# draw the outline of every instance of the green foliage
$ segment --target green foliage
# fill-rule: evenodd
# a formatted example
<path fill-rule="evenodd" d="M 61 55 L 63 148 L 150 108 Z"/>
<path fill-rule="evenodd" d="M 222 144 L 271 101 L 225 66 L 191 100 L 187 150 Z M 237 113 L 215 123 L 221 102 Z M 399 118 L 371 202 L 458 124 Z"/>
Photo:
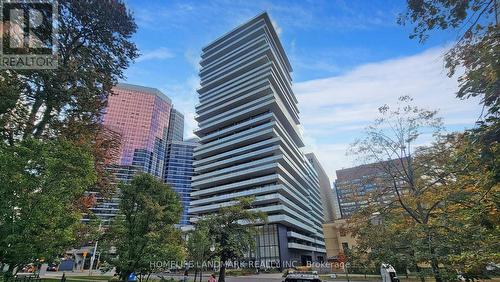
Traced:
<path fill-rule="evenodd" d="M 76 146 L 72 143 L 64 140 L 56 140 L 45 142 L 28 139 L 13 146 L 0 143 L 0 198 L 0 261 L 8 264 L 11 268 L 41 259 L 50 260 L 54 258 L 75 242 L 75 233 L 80 224 L 81 213 L 75 204 L 85 190 L 95 183 L 96 177 L 93 168 L 93 160 L 87 149 Z"/>
<path fill-rule="evenodd" d="M 212 246 L 212 241 L 210 238 L 209 228 L 204 224 L 198 224 L 195 230 L 189 233 L 187 243 L 188 256 L 189 260 L 193 262 L 196 271 L 195 276 L 196 281 L 196 276 L 200 271 L 200 278 L 201 280 L 204 263 L 213 255 L 209 248 Z"/>
<path fill-rule="evenodd" d="M 408 0 L 408 9 L 406 13 L 400 15 L 398 19 L 398 23 L 405 24 L 409 21 L 415 24 L 410 38 L 418 38 L 422 43 L 429 37 L 428 32 L 434 29 L 440 28 L 438 29 L 459 28 L 467 17 L 468 12 L 472 5 L 474 10 L 477 10 L 483 1 L 479 1 L 475 0 L 471 1 L 449 0 Z"/>
<path fill-rule="evenodd" d="M 49 260 L 73 244 L 81 243 L 94 235 L 95 226 L 84 226 L 80 224 L 81 212 L 89 208 L 91 203 L 84 195 L 84 191 L 109 191 L 110 183 L 103 168 L 106 162 L 108 148 L 117 143 L 107 139 L 99 123 L 99 118 L 106 103 L 111 88 L 122 75 L 130 61 L 137 57 L 137 49 L 130 39 L 136 29 L 133 18 L 122 1 L 87 1 L 63 0 L 58 2 L 58 54 L 58 68 L 53 70 L 0 70 L 0 209 L 0 261 L 8 264 L 12 267 L 29 262 L 42 257 Z"/>
<path fill-rule="evenodd" d="M 58 2 L 57 36 L 58 50 L 57 54 L 58 68 L 51 70 L 0 70 L 0 134 L 2 141 L 12 145 L 27 138 L 47 139 L 63 137 L 76 143 L 93 145 L 92 151 L 96 160 L 94 164 L 99 178 L 92 191 L 102 192 L 106 197 L 111 190 L 109 177 L 103 169 L 105 154 L 101 148 L 106 148 L 104 143 L 97 139 L 102 139 L 102 129 L 99 121 L 112 87 L 123 75 L 123 70 L 128 67 L 130 61 L 138 56 L 137 49 L 130 39 L 137 29 L 134 20 L 122 1 L 104 1 L 96 0 L 88 1 L 64 0 Z"/>
<path fill-rule="evenodd" d="M 499 79 L 500 69 L 500 46 L 498 42 L 500 27 L 498 20 L 500 8 L 497 0 L 472 0 L 468 1 L 458 0 L 408 0 L 408 11 L 399 17 L 399 23 L 404 24 L 409 21 L 415 25 L 410 38 L 418 38 L 422 43 L 426 40 L 433 29 L 456 29 L 458 33 L 458 38 L 455 44 L 445 55 L 446 66 L 450 77 L 454 75 L 457 69 L 464 69 L 464 73 L 458 79 L 460 86 L 457 94 L 457 98 L 481 97 L 481 101 L 487 112 L 484 119 L 478 121 L 479 128 L 475 132 L 488 142 L 499 142 L 500 126 L 498 122 L 500 109 L 500 83 Z"/>
<path fill-rule="evenodd" d="M 452 184 L 457 192 L 446 204 L 445 216 L 439 221 L 441 225 L 447 227 L 450 244 L 449 262 L 467 278 L 487 278 L 486 268 L 487 264 L 500 261 L 500 247 L 498 243 L 500 239 L 500 223 L 498 211 L 498 203 L 500 203 L 500 173 L 499 164 L 500 148 L 498 143 L 488 145 L 476 142 L 471 142 L 470 133 L 458 134 L 450 137 L 447 142 L 453 149 L 449 157 L 451 165 L 449 168 L 453 173 L 455 180 Z"/>
<path fill-rule="evenodd" d="M 138 174 L 129 185 L 123 184 L 119 187 L 121 191 L 120 215 L 109 233 L 112 237 L 111 244 L 116 247 L 117 257 L 112 263 L 116 266 L 120 273 L 120 278 L 125 279 L 131 272 L 142 273 L 152 273 L 152 263 L 160 261 L 182 261 L 184 257 L 184 249 L 180 231 L 174 225 L 179 223 L 182 211 L 182 207 L 177 195 L 169 186 L 147 174 Z"/>
<path fill-rule="evenodd" d="M 208 230 L 211 241 L 215 248 L 214 255 L 220 257 L 221 265 L 219 276 L 219 281 L 225 281 L 225 273 L 226 267 L 225 262 L 231 260 L 237 260 L 243 258 L 245 254 L 251 251 L 255 248 L 255 239 L 256 231 L 255 224 L 260 223 L 264 223 L 267 218 L 264 212 L 251 211 L 253 200 L 252 198 L 241 198 L 233 205 L 221 208 L 216 214 L 210 215 L 198 221 L 196 226 Z"/>
<path fill-rule="evenodd" d="M 81 124 L 81 128 L 91 129 L 98 123 L 101 112 L 105 105 L 111 88 L 119 78 L 123 78 L 123 71 L 128 65 L 131 60 L 137 57 L 137 50 L 135 46 L 130 40 L 136 28 L 133 18 L 121 1 L 86 1 L 64 0 L 58 2 L 58 31 L 57 35 L 58 49 L 57 57 L 58 61 L 58 68 L 53 70 L 9 70 L 0 72 L 2 78 L 12 76 L 19 80 L 18 86 L 19 92 L 18 100 L 23 102 L 17 104 L 15 108 L 9 112 L 9 126 L 2 129 L 4 133 L 11 141 L 30 137 L 51 136 L 66 133 L 68 138 L 75 134 L 75 123 Z"/>
<path fill-rule="evenodd" d="M 432 145 L 417 147 L 413 145 L 423 130 L 428 130 L 431 125 L 436 124 L 434 114 L 429 115 L 411 106 L 406 106 L 392 112 L 384 106 L 382 113 L 384 117 L 376 121 L 374 126 L 368 128 L 366 137 L 354 144 L 353 152 L 368 160 L 380 160 L 393 159 L 394 161 L 379 163 L 383 181 L 378 183 L 381 187 L 379 193 L 370 195 L 368 201 L 369 205 L 351 220 L 353 230 L 358 238 L 360 252 L 365 254 L 373 263 L 388 262 L 419 272 L 422 278 L 425 274 L 421 268 L 430 266 L 436 281 L 456 280 L 457 271 L 468 277 L 480 278 L 485 276 L 485 267 L 487 263 L 498 262 L 500 233 L 498 227 L 498 198 L 500 194 L 498 160 L 498 143 L 490 144 L 486 150 L 485 144 L 471 142 L 470 133 L 445 135 L 435 133 Z M 374 196 L 380 197 L 378 201 L 373 200 Z"/>
<path fill-rule="evenodd" d="M 430 31 L 436 28 L 443 29 L 455 28 L 460 33 L 457 42 L 444 56 L 449 76 L 453 76 L 457 69 L 463 68 L 464 72 L 459 78 L 458 98 L 480 97 L 486 113 L 482 112 L 476 128 L 470 130 L 463 135 L 455 135 L 436 143 L 430 148 L 440 155 L 440 149 L 445 149 L 448 154 L 441 154 L 442 161 L 434 168 L 441 168 L 434 176 L 446 172 L 450 177 L 442 186 L 452 190 L 440 204 L 445 207 L 439 207 L 442 213 L 436 220 L 435 234 L 442 234 L 444 251 L 450 255 L 447 259 L 447 263 L 460 271 L 467 279 L 484 277 L 486 264 L 499 261 L 499 245 L 491 242 L 499 242 L 498 216 L 499 190 L 499 176 L 498 161 L 500 134 L 500 83 L 499 79 L 500 67 L 500 46 L 498 42 L 500 26 L 498 22 L 499 5 L 497 0 L 474 0 L 468 1 L 452 0 L 408 0 L 408 12 L 400 16 L 400 24 L 409 20 L 416 25 L 411 36 L 424 42 Z"/>

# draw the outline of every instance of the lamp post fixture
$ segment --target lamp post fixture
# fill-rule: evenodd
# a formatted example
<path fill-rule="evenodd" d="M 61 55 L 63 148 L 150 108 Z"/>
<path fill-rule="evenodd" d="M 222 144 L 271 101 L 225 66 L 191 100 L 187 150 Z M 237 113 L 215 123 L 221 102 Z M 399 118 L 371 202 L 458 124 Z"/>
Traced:
<path fill-rule="evenodd" d="M 212 259 L 215 251 L 215 245 L 213 242 L 209 249 L 211 253 Z M 212 263 L 212 271 L 215 272 L 215 265 L 216 264 Z"/>

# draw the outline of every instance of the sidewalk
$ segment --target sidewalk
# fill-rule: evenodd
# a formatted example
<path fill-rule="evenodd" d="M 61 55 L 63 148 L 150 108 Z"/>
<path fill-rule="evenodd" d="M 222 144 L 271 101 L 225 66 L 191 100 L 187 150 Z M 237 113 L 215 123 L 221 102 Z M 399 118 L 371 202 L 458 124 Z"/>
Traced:
<path fill-rule="evenodd" d="M 112 272 L 102 273 L 98 270 L 93 270 L 91 275 L 89 275 L 89 270 L 82 271 L 84 272 L 78 271 L 49 271 L 44 274 L 40 276 L 40 278 L 53 279 L 61 279 L 64 273 L 66 278 L 71 278 L 72 281 L 106 281 L 115 274 Z"/>

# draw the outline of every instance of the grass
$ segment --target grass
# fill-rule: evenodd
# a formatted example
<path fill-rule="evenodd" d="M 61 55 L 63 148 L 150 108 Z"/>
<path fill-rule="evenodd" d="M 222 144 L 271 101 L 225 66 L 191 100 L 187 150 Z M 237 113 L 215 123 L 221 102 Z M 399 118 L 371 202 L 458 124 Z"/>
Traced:
<path fill-rule="evenodd" d="M 94 281 L 107 281 L 113 277 L 111 276 L 66 276 L 66 281 L 79 281 L 83 282 Z M 42 281 L 45 282 L 59 282 L 62 280 L 59 278 L 43 278 Z"/>
<path fill-rule="evenodd" d="M 352 281 L 381 281 L 380 275 L 367 274 L 365 279 L 365 274 L 349 274 L 349 279 Z M 320 278 L 324 281 L 347 280 L 345 273 L 336 273 L 337 277 L 336 279 L 330 278 L 330 275 L 320 275 Z M 398 276 L 401 282 L 421 282 L 420 278 L 410 275 L 407 279 L 404 274 L 403 276 Z M 485 280 L 477 280 L 475 281 L 494 282 L 500 282 L 500 277 L 492 277 L 491 279 Z M 433 277 L 426 277 L 425 280 L 427 282 L 435 281 Z"/>

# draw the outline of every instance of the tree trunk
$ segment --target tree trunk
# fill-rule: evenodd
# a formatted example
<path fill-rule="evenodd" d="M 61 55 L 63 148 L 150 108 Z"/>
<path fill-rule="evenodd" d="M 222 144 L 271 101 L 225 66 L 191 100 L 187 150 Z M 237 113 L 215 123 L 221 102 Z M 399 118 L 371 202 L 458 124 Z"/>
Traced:
<path fill-rule="evenodd" d="M 440 274 L 439 265 L 437 260 L 434 256 L 431 260 L 431 265 L 435 280 L 437 281 L 435 282 L 441 282 L 443 281 Z"/>
<path fill-rule="evenodd" d="M 431 266 L 434 277 L 436 281 L 437 282 L 441 282 L 444 280 L 442 280 L 439 268 L 439 263 L 436 257 L 435 249 L 432 240 L 432 235 L 430 231 L 429 230 L 427 234 L 428 236 L 428 244 L 429 252 L 431 256 Z"/>
<path fill-rule="evenodd" d="M 425 277 L 421 274 L 421 270 L 417 263 L 415 263 L 415 264 L 417 275 L 420 279 L 421 282 L 425 282 Z"/>
<path fill-rule="evenodd" d="M 218 282 L 225 282 L 225 274 L 226 268 L 225 261 L 222 261 L 220 268 L 219 275 L 219 277 Z"/>
<path fill-rule="evenodd" d="M 29 115 L 26 124 L 23 135 L 23 139 L 25 139 L 33 133 L 34 125 L 34 124 L 36 120 L 37 114 L 43 103 L 43 102 L 42 98 L 38 95 L 37 95 L 33 104 Z"/>
<path fill-rule="evenodd" d="M 15 275 L 13 274 L 15 267 L 15 265 L 11 263 L 12 264 L 8 264 L 8 268 L 6 272 L 3 273 L 3 277 L 4 281 L 8 281 Z"/>
<path fill-rule="evenodd" d="M 124 273 L 120 273 L 120 280 L 123 281 L 128 281 L 128 278 L 131 273 L 132 272 L 122 272 Z"/>

